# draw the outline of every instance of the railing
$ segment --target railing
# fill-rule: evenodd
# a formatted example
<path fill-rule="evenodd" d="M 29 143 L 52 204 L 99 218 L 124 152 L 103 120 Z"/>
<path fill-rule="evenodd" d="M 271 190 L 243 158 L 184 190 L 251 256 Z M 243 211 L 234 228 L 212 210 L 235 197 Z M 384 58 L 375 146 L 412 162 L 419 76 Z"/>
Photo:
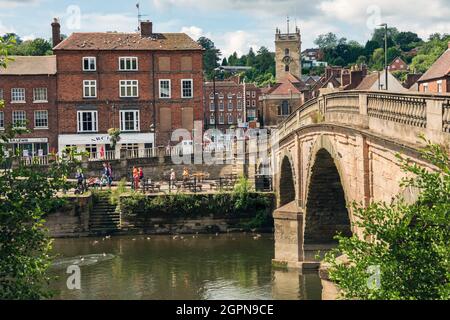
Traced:
<path fill-rule="evenodd" d="M 450 133 L 450 95 L 422 93 L 400 93 L 377 91 L 340 91 L 325 94 L 308 101 L 296 110 L 283 122 L 278 127 L 278 136 L 280 141 L 296 130 L 304 126 L 322 122 L 335 122 L 345 125 L 358 125 L 377 133 L 387 135 L 391 138 L 413 142 L 417 141 L 417 134 L 422 132 L 434 137 L 437 141 L 444 142 L 450 140 L 450 136 L 436 136 L 436 132 Z M 342 117 L 341 114 L 354 115 L 351 117 Z"/>
<path fill-rule="evenodd" d="M 27 165 L 25 166 L 34 165 L 48 165 L 49 163 L 49 157 L 47 156 L 34 156 L 32 157 L 22 157 L 21 160 L 22 165 Z"/>
<path fill-rule="evenodd" d="M 327 113 L 334 112 L 348 113 L 352 113 L 359 114 L 359 93 L 350 93 L 345 96 L 341 94 L 331 94 L 327 96 L 326 101 L 326 106 L 325 110 Z"/>
<path fill-rule="evenodd" d="M 372 117 L 418 127 L 425 128 L 427 123 L 426 104 L 426 99 L 420 97 L 400 96 L 385 94 L 368 94 L 367 99 L 368 115 Z"/>

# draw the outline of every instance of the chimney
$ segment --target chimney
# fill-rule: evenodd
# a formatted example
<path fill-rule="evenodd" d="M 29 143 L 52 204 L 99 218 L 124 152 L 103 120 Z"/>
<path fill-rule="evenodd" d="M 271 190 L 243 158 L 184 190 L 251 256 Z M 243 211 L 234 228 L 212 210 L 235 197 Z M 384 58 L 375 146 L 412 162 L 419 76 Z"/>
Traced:
<path fill-rule="evenodd" d="M 151 37 L 153 33 L 152 26 L 152 22 L 148 21 L 142 21 L 141 24 L 140 28 L 141 32 L 141 36 L 144 37 Z"/>
<path fill-rule="evenodd" d="M 52 27 L 52 37 L 53 47 L 56 47 L 61 41 L 61 30 L 60 32 L 61 27 L 58 19 L 56 18 L 55 17 L 51 25 Z"/>

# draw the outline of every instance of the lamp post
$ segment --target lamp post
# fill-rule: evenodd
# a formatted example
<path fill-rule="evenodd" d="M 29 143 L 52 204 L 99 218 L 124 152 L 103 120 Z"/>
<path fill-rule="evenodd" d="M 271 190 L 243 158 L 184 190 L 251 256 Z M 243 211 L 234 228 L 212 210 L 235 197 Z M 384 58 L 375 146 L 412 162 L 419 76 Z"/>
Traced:
<path fill-rule="evenodd" d="M 387 23 L 384 23 L 379 25 L 380 27 L 384 27 L 385 31 L 385 70 L 385 90 L 388 90 L 388 27 Z"/>

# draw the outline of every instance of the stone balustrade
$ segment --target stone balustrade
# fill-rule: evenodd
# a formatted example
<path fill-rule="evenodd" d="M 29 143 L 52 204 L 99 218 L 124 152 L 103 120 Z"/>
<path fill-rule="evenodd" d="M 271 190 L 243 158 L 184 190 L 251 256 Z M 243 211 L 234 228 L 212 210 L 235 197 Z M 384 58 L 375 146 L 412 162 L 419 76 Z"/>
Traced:
<path fill-rule="evenodd" d="M 293 112 L 278 128 L 278 134 L 280 141 L 296 130 L 304 126 L 325 122 L 358 127 L 400 142 L 417 144 L 419 134 L 423 134 L 436 143 L 450 143 L 450 96 L 441 94 L 407 93 L 399 93 L 379 91 L 341 91 L 321 95 L 314 99 L 310 100 Z"/>

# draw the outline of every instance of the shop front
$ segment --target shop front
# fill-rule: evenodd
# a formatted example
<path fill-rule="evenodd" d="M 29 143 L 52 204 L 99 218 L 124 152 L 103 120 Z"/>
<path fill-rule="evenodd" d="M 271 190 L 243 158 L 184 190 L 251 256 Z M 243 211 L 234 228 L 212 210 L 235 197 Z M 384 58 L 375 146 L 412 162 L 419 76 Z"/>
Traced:
<path fill-rule="evenodd" d="M 120 136 L 120 141 L 118 141 L 115 148 L 112 148 L 110 141 L 110 136 L 107 134 L 77 134 L 59 135 L 58 142 L 59 154 L 67 147 L 76 147 L 78 152 L 84 152 L 88 153 L 90 159 L 95 159 L 110 160 L 124 158 L 135 153 L 137 154 L 142 150 L 152 149 L 154 145 L 154 133 L 122 133 Z"/>
<path fill-rule="evenodd" d="M 49 151 L 49 143 L 48 138 L 15 138 L 9 140 L 9 144 L 7 152 L 11 154 L 17 154 L 23 157 L 35 157 L 39 156 L 40 157 L 48 155 Z"/>

